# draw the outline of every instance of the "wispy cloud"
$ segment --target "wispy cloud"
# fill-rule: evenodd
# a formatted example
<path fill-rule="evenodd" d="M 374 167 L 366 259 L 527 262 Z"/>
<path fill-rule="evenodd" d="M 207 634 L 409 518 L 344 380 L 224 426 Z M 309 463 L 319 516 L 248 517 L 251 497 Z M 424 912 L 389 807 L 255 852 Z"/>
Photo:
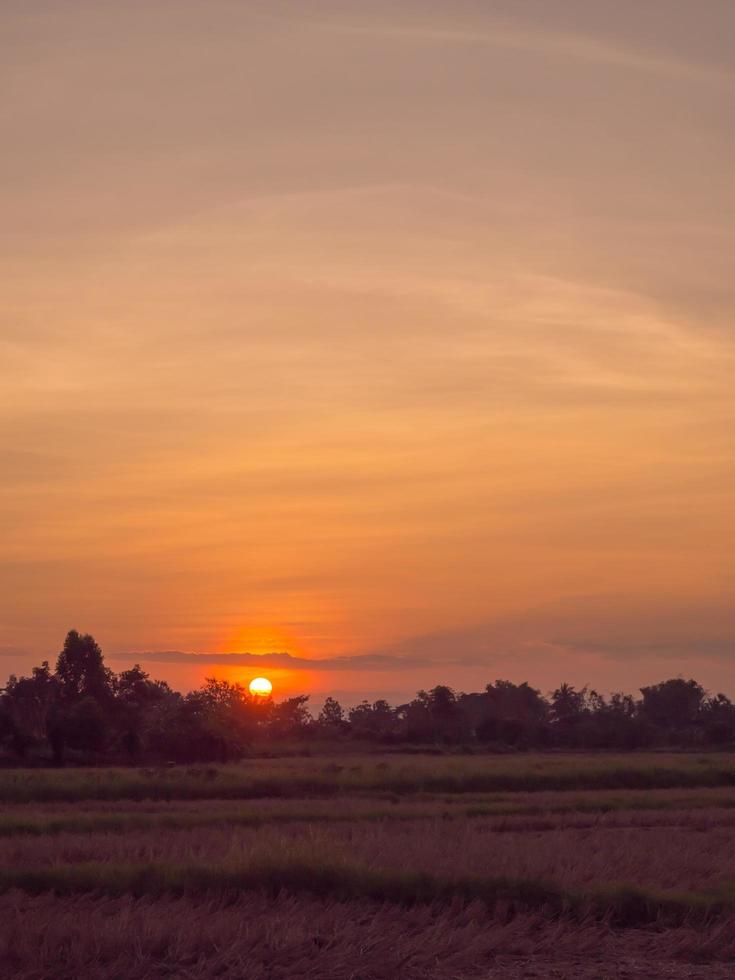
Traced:
<path fill-rule="evenodd" d="M 575 639 L 557 638 L 549 641 L 551 646 L 572 651 L 600 654 L 604 656 L 622 660 L 640 657 L 662 657 L 670 659 L 704 657 L 727 660 L 731 658 L 735 649 L 735 635 L 732 634 L 720 637 L 694 637 L 683 640 L 669 640 L 651 641 L 644 638 L 629 637 L 621 638 L 610 641 L 600 637 L 592 637 Z"/>
<path fill-rule="evenodd" d="M 424 658 L 391 656 L 379 653 L 311 659 L 294 656 L 286 652 L 276 652 L 261 654 L 245 653 L 190 653 L 179 651 L 163 651 L 108 654 L 109 659 L 142 662 L 186 664 L 192 666 L 250 666 L 259 668 L 264 667 L 279 669 L 325 671 L 383 671 L 412 669 L 434 665 L 439 662 Z"/>
<path fill-rule="evenodd" d="M 731 88 L 735 88 L 735 74 L 719 67 L 683 60 L 657 52 L 636 49 L 584 34 L 547 31 L 530 31 L 523 28 L 501 23 L 470 29 L 418 24 L 399 26 L 342 24 L 332 22 L 319 25 L 325 30 L 346 34 L 373 36 L 377 38 L 443 44 L 484 46 L 543 55 L 558 56 L 599 65 L 616 67 L 683 81 L 702 83 Z"/>
<path fill-rule="evenodd" d="M 26 650 L 18 646 L 8 645 L 0 645 L 0 657 L 6 657 L 21 658 L 29 656 L 29 651 Z"/>

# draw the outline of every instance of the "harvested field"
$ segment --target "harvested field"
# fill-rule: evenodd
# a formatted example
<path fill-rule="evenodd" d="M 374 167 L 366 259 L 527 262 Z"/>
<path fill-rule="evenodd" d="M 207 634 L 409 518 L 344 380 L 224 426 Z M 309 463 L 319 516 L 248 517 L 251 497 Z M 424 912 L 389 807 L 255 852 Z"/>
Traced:
<path fill-rule="evenodd" d="M 318 757 L 252 759 L 242 765 L 130 769 L 8 770 L 0 772 L 0 803 L 55 802 L 90 800 L 186 800 L 323 797 L 347 794 L 382 793 L 400 795 L 423 793 L 462 794 L 608 789 L 615 790 L 735 787 L 735 764 L 729 755 L 715 753 L 702 755 L 658 753 L 634 755 L 557 754 L 553 755 L 473 756 L 340 756 L 333 761 Z"/>
<path fill-rule="evenodd" d="M 735 793 L 728 783 L 698 784 L 693 776 L 730 773 L 727 757 L 643 756 L 610 759 L 616 773 L 653 774 L 650 788 L 599 788 L 605 757 L 519 758 L 517 774 L 509 758 L 457 758 L 457 784 L 449 791 L 426 786 L 447 779 L 451 761 L 420 757 L 352 760 L 282 759 L 202 770 L 5 772 L 0 780 L 7 802 L 0 818 L 0 956 L 4 971 L 18 977 L 365 977 L 510 978 L 523 977 L 726 977 L 735 969 Z M 485 778 L 528 779 L 536 773 L 538 789 L 479 791 L 474 787 Z M 228 792 L 284 778 L 289 792 L 270 797 Z M 684 775 L 690 786 L 660 788 L 662 772 Z M 309 781 L 320 771 L 319 791 L 296 794 L 297 779 Z M 385 785 L 393 769 L 404 790 L 397 795 Z M 569 783 L 568 790 L 542 788 L 551 777 Z"/>
<path fill-rule="evenodd" d="M 137 830 L 0 839 L 0 867 L 31 869 L 81 863 L 114 864 L 124 866 L 153 863 L 173 867 L 269 867 L 318 865 L 412 873 L 428 871 L 439 877 L 471 876 L 552 881 L 567 889 L 620 881 L 655 888 L 719 892 L 735 880 L 735 823 L 703 830 L 688 824 L 684 811 L 679 825 L 617 826 L 599 822 L 593 826 L 569 827 L 549 821 L 547 827 L 539 830 L 520 822 L 516 830 L 508 817 L 499 833 L 491 820 L 453 821 L 450 826 L 443 820 L 367 821 L 354 820 L 336 824 L 301 821 L 270 827 L 209 826 L 204 828 Z"/>
<path fill-rule="evenodd" d="M 579 977 L 583 980 L 606 977 L 724 980 L 732 975 L 727 960 L 735 956 L 735 917 L 702 930 L 685 926 L 665 931 L 617 932 L 596 921 L 554 921 L 538 915 L 497 916 L 490 919 L 481 903 L 453 909 L 424 905 L 398 911 L 391 906 L 356 901 L 348 903 L 282 895 L 272 900 L 257 894 L 231 897 L 141 899 L 88 897 L 58 898 L 48 895 L 32 899 L 15 891 L 0 898 L 0 916 L 6 937 L 0 956 L 18 980 L 50 976 L 71 980 L 83 976 L 92 980 L 111 977 L 142 978 L 184 975 L 199 980 L 212 976 L 276 980 L 301 977 L 325 980 L 353 977 L 368 980 L 391 980 L 395 977 L 442 980 L 461 978 Z"/>

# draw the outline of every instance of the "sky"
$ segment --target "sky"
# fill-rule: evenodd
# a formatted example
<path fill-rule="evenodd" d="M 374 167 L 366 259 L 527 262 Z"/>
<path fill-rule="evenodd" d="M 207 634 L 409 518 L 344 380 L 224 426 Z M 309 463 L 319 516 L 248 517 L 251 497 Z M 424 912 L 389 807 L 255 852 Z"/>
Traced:
<path fill-rule="evenodd" d="M 550 690 L 561 681 L 627 691 L 680 673 L 735 696 L 735 386 L 735 279 L 735 129 L 734 6 L 730 0 L 482 0 L 380 0 L 370 3 L 222 0 L 4 0 L 0 14 L 0 275 L 0 675 L 56 657 L 68 628 L 93 632 L 116 671 L 138 662 L 184 691 L 211 675 L 245 682 L 259 672 L 272 678 L 276 694 L 402 699 L 437 682 L 472 691 L 502 677 Z"/>

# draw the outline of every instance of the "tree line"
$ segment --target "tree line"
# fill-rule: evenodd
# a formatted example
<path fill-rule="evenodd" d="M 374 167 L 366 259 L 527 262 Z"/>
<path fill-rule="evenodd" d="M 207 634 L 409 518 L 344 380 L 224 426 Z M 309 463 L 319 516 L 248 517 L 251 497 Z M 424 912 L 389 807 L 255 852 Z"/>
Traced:
<path fill-rule="evenodd" d="M 640 689 L 640 697 L 618 692 L 606 697 L 586 687 L 578 689 L 565 682 L 547 696 L 528 684 L 498 680 L 476 693 L 458 693 L 443 684 L 417 694 L 412 701 L 393 707 L 386 700 L 364 701 L 347 711 L 331 696 L 315 718 L 309 711 L 306 694 L 281 701 L 250 695 L 243 686 L 212 678 L 186 696 L 172 690 L 166 682 L 153 679 L 138 665 L 116 674 L 105 665 L 102 651 L 92 635 L 68 632 L 53 672 L 47 660 L 33 669 L 30 677 L 11 676 L 0 694 L 0 753 L 6 762 L 62 765 L 66 762 L 161 762 L 226 761 L 244 756 L 258 741 L 277 740 L 363 741 L 398 745 L 482 747 L 500 750 L 548 749 L 629 750 L 651 747 L 729 746 L 735 739 L 735 706 L 725 694 L 709 695 L 697 681 L 674 678 Z"/>

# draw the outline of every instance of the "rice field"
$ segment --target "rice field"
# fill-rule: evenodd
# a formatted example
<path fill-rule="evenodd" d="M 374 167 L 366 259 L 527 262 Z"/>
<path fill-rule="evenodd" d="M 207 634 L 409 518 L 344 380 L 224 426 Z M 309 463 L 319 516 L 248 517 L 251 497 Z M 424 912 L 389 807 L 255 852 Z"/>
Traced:
<path fill-rule="evenodd" d="M 386 756 L 258 758 L 233 766 L 144 770 L 0 771 L 0 971 L 17 978 L 187 977 L 440 978 L 591 978 L 620 977 L 725 978 L 735 973 L 735 767 L 728 755 Z"/>
<path fill-rule="evenodd" d="M 354 756 L 305 756 L 251 759 L 238 765 L 140 768 L 13 770 L 0 771 L 0 802 L 46 802 L 53 801 L 155 799 L 186 800 L 312 797 L 386 792 L 395 794 L 438 793 L 454 794 L 589 789 L 635 789 L 735 786 L 735 759 L 724 753 L 694 754 L 669 753 L 613 754 L 423 755 L 393 754 Z"/>

